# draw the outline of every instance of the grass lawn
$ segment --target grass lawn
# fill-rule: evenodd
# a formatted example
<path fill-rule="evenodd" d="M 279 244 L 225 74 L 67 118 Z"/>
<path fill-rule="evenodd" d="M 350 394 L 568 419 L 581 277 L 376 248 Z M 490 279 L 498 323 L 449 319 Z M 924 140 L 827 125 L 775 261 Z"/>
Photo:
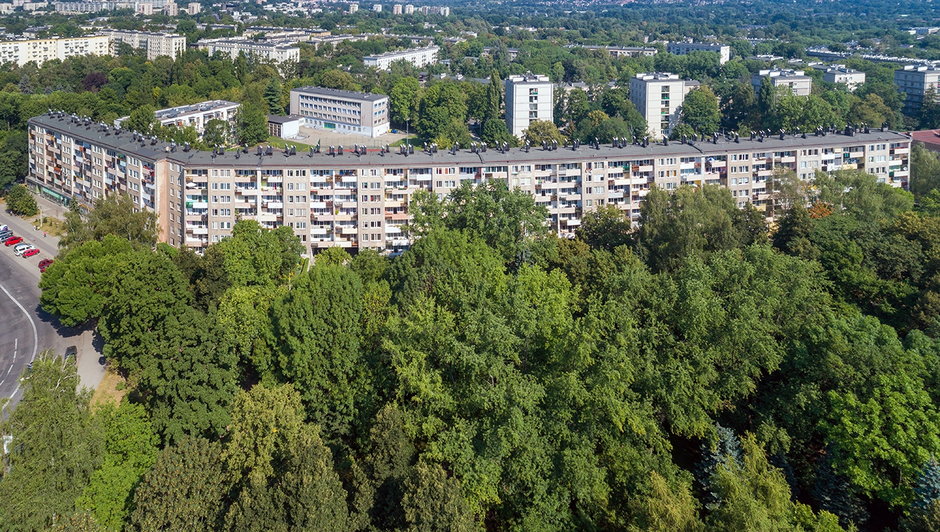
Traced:
<path fill-rule="evenodd" d="M 406 139 L 413 146 L 421 145 L 421 143 L 416 135 L 411 135 L 411 136 L 401 139 L 389 144 L 390 147 L 397 147 L 405 144 Z"/>
<path fill-rule="evenodd" d="M 282 139 L 278 137 L 273 136 L 269 136 L 266 143 L 276 148 L 282 149 L 286 146 L 293 146 L 297 149 L 298 153 L 302 151 L 307 151 L 311 147 L 310 145 L 287 140 Z"/>
<path fill-rule="evenodd" d="M 94 391 L 91 401 L 92 407 L 109 403 L 116 405 L 120 404 L 121 400 L 128 392 L 125 380 L 115 372 L 108 370 L 105 374 L 102 380 Z"/>

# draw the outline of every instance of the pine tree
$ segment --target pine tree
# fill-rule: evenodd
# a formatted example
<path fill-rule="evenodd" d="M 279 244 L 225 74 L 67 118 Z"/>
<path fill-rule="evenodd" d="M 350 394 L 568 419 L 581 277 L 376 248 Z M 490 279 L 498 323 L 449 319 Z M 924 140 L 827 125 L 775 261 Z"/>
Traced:
<path fill-rule="evenodd" d="M 272 78 L 271 80 L 265 89 L 263 96 L 267 104 L 269 113 L 275 115 L 280 115 L 284 113 L 284 108 L 282 102 L 282 89 L 281 84 L 277 78 Z"/>
<path fill-rule="evenodd" d="M 914 490 L 914 499 L 907 515 L 902 521 L 902 530 L 909 532 L 935 532 L 940 529 L 940 465 L 935 458 L 931 458 L 924 465 L 915 483 Z"/>
<path fill-rule="evenodd" d="M 701 458 L 696 470 L 696 479 L 703 496 L 706 507 L 713 506 L 719 502 L 712 478 L 721 464 L 728 462 L 741 463 L 742 455 L 739 441 L 733 430 L 716 424 L 713 438 L 703 442 L 701 450 Z"/>
<path fill-rule="evenodd" d="M 866 522 L 869 516 L 862 500 L 853 493 L 852 486 L 848 479 L 834 470 L 831 461 L 831 454 L 827 454 L 826 458 L 821 460 L 817 469 L 816 480 L 813 490 L 813 496 L 817 502 L 820 509 L 828 511 L 838 516 L 841 524 L 847 527 L 851 524 L 860 525 Z"/>

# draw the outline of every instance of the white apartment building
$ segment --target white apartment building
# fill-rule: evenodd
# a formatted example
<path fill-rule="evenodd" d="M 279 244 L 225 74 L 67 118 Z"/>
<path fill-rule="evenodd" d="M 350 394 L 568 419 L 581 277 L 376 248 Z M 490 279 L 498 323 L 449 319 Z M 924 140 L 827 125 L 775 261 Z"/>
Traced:
<path fill-rule="evenodd" d="M 671 134 L 673 128 L 678 124 L 682 104 L 686 95 L 691 90 L 699 86 L 697 81 L 681 79 L 678 75 L 666 72 L 656 72 L 652 73 L 640 73 L 630 80 L 630 96 L 631 100 L 647 123 L 647 130 L 654 141 Z"/>
<path fill-rule="evenodd" d="M 530 72 L 524 75 L 510 76 L 505 82 L 505 100 L 507 128 L 512 135 L 522 138 L 530 123 L 536 121 L 553 121 L 554 97 L 554 87 L 547 75 L 535 75 Z"/>
<path fill-rule="evenodd" d="M 611 56 L 616 58 L 629 57 L 651 57 L 656 55 L 660 51 L 656 48 L 648 47 L 634 47 L 628 46 L 624 47 L 608 46 L 583 45 L 582 47 L 589 50 L 598 50 L 607 52 Z"/>
<path fill-rule="evenodd" d="M 188 150 L 60 112 L 31 118 L 28 128 L 28 187 L 56 199 L 90 206 L 97 198 L 114 193 L 129 194 L 138 207 L 157 214 L 160 241 L 199 250 L 230 235 L 237 219 L 254 219 L 266 228 L 291 227 L 309 254 L 330 247 L 400 252 L 413 242 L 403 228 L 411 220 L 408 208 L 414 193 L 423 189 L 444 197 L 463 183 L 480 184 L 496 180 L 530 195 L 549 212 L 545 222 L 558 236 L 570 237 L 581 224 L 582 215 L 604 205 L 613 205 L 637 222 L 643 200 L 652 186 L 672 191 L 682 185 L 727 187 L 738 205 L 766 206 L 770 196 L 766 182 L 777 168 L 793 169 L 801 179 L 812 180 L 817 173 L 856 168 L 872 174 L 881 182 L 898 187 L 908 186 L 910 137 L 884 130 L 734 140 L 725 138 L 693 145 L 680 143 L 569 148 L 473 152 L 468 150 L 410 153 L 320 149 L 319 153 L 270 150 L 227 151 L 223 154 Z"/>
<path fill-rule="evenodd" d="M 179 7 L 174 1 L 170 1 L 165 3 L 162 10 L 163 14 L 171 17 L 175 17 L 179 15 Z"/>
<path fill-rule="evenodd" d="M 201 135 L 204 131 L 206 123 L 213 119 L 222 120 L 234 126 L 237 112 L 240 107 L 239 103 L 222 100 L 214 100 L 159 110 L 155 112 L 156 119 L 163 126 L 192 127 Z M 129 117 L 123 117 L 115 120 L 115 126 L 119 126 Z"/>
<path fill-rule="evenodd" d="M 290 91 L 290 113 L 304 117 L 305 124 L 311 127 L 341 133 L 361 135 L 373 138 L 381 136 L 389 131 L 390 110 L 388 97 L 383 95 L 316 87 L 301 87 Z"/>
<path fill-rule="evenodd" d="M 401 15 L 403 12 L 403 8 L 402 4 L 394 4 L 392 8 L 393 9 L 392 13 L 394 14 L 392 15 Z"/>
<path fill-rule="evenodd" d="M 189 2 L 186 9 L 188 15 L 193 16 L 191 15 L 199 14 L 202 10 L 202 5 L 197 2 Z"/>
<path fill-rule="evenodd" d="M 111 55 L 111 38 L 106 35 L 93 35 L 92 36 L 61 38 L 55 37 L 40 39 L 26 39 L 0 42 L 0 64 L 7 63 L 14 63 L 21 66 L 33 61 L 38 65 L 50 60 L 56 59 L 63 60 L 70 57 L 89 55 Z"/>
<path fill-rule="evenodd" d="M 797 96 L 807 96 L 811 94 L 812 88 L 812 78 L 805 75 L 805 71 L 799 70 L 774 68 L 772 69 L 764 69 L 753 75 L 751 80 L 756 93 L 759 93 L 764 79 L 768 79 L 774 88 L 783 87 L 789 88 L 792 93 Z"/>
<path fill-rule="evenodd" d="M 136 1 L 81 1 L 73 2 L 69 1 L 67 2 L 57 2 L 53 3 L 54 9 L 57 13 L 70 14 L 91 13 L 121 9 L 136 9 Z"/>
<path fill-rule="evenodd" d="M 848 92 L 854 92 L 860 86 L 865 83 L 866 77 L 864 72 L 848 68 L 844 65 L 829 65 L 831 66 L 819 68 L 823 71 L 823 78 L 826 82 L 846 85 Z"/>
<path fill-rule="evenodd" d="M 410 4 L 406 4 L 404 7 L 404 14 L 406 15 L 410 15 L 414 14 L 415 10 L 415 9 L 414 5 Z"/>
<path fill-rule="evenodd" d="M 137 2 L 135 9 L 135 13 L 139 15 L 150 16 L 154 14 L 154 7 L 153 3 L 149 2 Z"/>
<path fill-rule="evenodd" d="M 167 56 L 175 59 L 186 52 L 186 37 L 182 35 L 132 31 L 110 30 L 105 33 L 112 39 L 112 50 L 116 48 L 116 43 L 125 43 L 133 48 L 146 50 L 148 60 L 153 60 L 161 56 Z"/>
<path fill-rule="evenodd" d="M 903 110 L 905 114 L 913 114 L 920 111 L 925 97 L 929 91 L 936 95 L 940 84 L 940 68 L 923 65 L 908 65 L 895 71 L 894 80 L 899 90 L 905 94 L 905 98 Z"/>
<path fill-rule="evenodd" d="M 719 64 L 726 64 L 730 59 L 731 50 L 730 46 L 717 43 L 704 43 L 682 42 L 670 42 L 667 46 L 667 52 L 676 55 L 686 55 L 690 53 L 699 51 L 706 52 L 713 52 L 719 54 Z"/>
<path fill-rule="evenodd" d="M 348 14 L 352 14 L 356 13 L 359 9 L 359 4 L 357 3 L 351 3 L 348 7 Z"/>
<path fill-rule="evenodd" d="M 436 63 L 439 51 L 439 47 L 435 46 L 428 46 L 426 47 L 388 52 L 376 55 L 363 57 L 363 61 L 366 66 L 377 68 L 379 70 L 388 70 L 391 64 L 396 61 L 405 61 L 410 63 L 417 68 L 421 68 Z"/>
<path fill-rule="evenodd" d="M 382 12 L 383 6 L 380 4 L 374 4 L 372 7 L 372 11 L 378 13 Z"/>
<path fill-rule="evenodd" d="M 286 61 L 300 61 L 300 49 L 296 43 L 288 42 L 270 42 L 254 41 L 246 39 L 210 39 L 199 41 L 197 45 L 199 49 L 206 50 L 210 56 L 219 53 L 229 55 L 233 60 L 241 54 L 252 56 L 274 63 L 282 63 Z"/>

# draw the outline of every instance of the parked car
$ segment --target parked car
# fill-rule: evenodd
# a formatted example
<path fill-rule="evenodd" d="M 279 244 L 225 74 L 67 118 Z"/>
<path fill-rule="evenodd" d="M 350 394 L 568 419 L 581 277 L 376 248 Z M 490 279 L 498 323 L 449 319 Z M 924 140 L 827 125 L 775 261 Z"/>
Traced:
<path fill-rule="evenodd" d="M 74 358 L 76 357 L 78 352 L 77 347 L 73 345 L 66 348 L 64 356 L 65 359 Z"/>
<path fill-rule="evenodd" d="M 4 243 L 7 247 L 15 245 L 23 242 L 23 238 L 17 236 L 13 236 L 5 240 Z"/>
<path fill-rule="evenodd" d="M 26 251 L 27 251 L 36 247 L 31 244 L 23 242 L 14 246 L 14 252 L 16 255 L 20 255 Z"/>
<path fill-rule="evenodd" d="M 33 248 L 26 251 L 22 254 L 22 257 L 26 258 L 31 257 L 40 253 L 40 250 L 36 248 Z"/>
<path fill-rule="evenodd" d="M 0 225 L 0 232 L 9 230 L 8 226 L 4 224 L 5 225 Z"/>
<path fill-rule="evenodd" d="M 44 259 L 39 262 L 38 266 L 41 273 L 42 273 L 55 261 L 52 259 Z"/>

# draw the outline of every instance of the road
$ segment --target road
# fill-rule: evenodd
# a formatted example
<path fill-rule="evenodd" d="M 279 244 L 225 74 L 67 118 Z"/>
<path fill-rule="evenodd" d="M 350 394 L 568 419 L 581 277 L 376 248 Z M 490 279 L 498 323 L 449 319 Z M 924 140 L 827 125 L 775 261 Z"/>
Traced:
<path fill-rule="evenodd" d="M 82 385 L 94 388 L 100 380 L 104 372 L 97 362 L 98 356 L 92 344 L 93 331 L 62 327 L 55 318 L 41 310 L 39 303 L 40 291 L 38 287 L 40 276 L 38 264 L 41 259 L 55 257 L 58 239 L 50 236 L 45 237 L 26 221 L 5 212 L 0 212 L 0 225 L 8 225 L 14 233 L 40 249 L 39 254 L 29 258 L 15 256 L 12 247 L 0 246 L 0 399 L 10 399 L 4 410 L 4 415 L 20 398 L 19 378 L 29 362 L 42 351 L 49 349 L 59 355 L 63 354 L 67 346 L 74 345 L 80 347 L 78 364 Z"/>

